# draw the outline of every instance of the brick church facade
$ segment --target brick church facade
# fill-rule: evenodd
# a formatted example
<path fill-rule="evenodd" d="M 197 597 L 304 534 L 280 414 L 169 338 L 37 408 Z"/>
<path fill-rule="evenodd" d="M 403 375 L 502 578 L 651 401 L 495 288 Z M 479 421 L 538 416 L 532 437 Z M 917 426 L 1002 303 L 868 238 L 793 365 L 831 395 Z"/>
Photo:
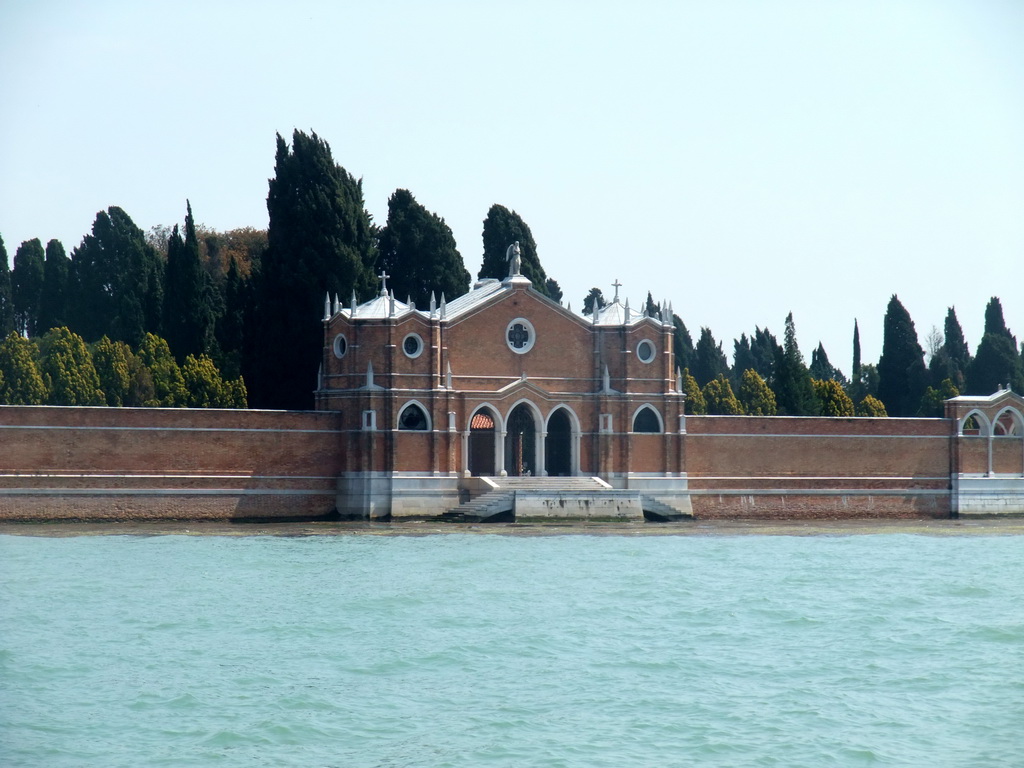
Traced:
<path fill-rule="evenodd" d="M 673 358 L 671 310 L 663 305 L 653 317 L 631 309 L 617 297 L 590 317 L 581 317 L 535 291 L 526 277 L 514 274 L 503 280 L 481 280 L 466 294 L 448 303 L 443 297 L 423 310 L 400 301 L 383 285 L 379 295 L 367 303 L 342 308 L 336 299 L 325 306 L 325 342 L 319 388 L 316 395 L 317 409 L 342 412 L 345 465 L 339 485 L 340 512 L 356 516 L 418 515 L 452 507 L 470 491 L 474 477 L 599 477 L 614 489 L 639 488 L 669 495 L 686 488 L 681 435 L 684 403 Z"/>

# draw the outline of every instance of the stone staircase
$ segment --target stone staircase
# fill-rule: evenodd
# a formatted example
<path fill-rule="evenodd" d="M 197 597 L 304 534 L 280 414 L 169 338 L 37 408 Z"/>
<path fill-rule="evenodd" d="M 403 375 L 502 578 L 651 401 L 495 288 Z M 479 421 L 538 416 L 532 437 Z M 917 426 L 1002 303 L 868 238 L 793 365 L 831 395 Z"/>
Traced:
<path fill-rule="evenodd" d="M 437 519 L 444 522 L 479 523 L 516 521 L 516 494 L 522 494 L 520 501 L 532 499 L 535 506 L 539 496 L 542 503 L 553 503 L 568 496 L 570 506 L 582 497 L 584 505 L 600 501 L 631 505 L 638 520 L 642 508 L 643 519 L 653 522 L 666 522 L 693 519 L 691 515 L 651 496 L 634 491 L 613 489 L 609 484 L 597 477 L 481 477 L 488 490 L 442 514 Z"/>

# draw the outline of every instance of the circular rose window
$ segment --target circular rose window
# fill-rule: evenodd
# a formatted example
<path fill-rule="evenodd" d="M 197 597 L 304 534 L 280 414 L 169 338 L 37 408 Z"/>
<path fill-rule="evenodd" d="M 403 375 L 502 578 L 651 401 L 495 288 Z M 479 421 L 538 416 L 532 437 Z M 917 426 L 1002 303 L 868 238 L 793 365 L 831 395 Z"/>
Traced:
<path fill-rule="evenodd" d="M 525 354 L 531 350 L 535 342 L 536 337 L 534 329 L 531 323 L 524 318 L 516 318 L 509 323 L 506 329 L 505 336 L 506 343 L 511 350 L 518 354 Z"/>
<path fill-rule="evenodd" d="M 403 340 L 402 348 L 407 357 L 412 358 L 416 358 L 422 353 L 424 345 L 421 337 L 415 333 L 410 333 Z"/>
<path fill-rule="evenodd" d="M 654 359 L 656 352 L 655 346 L 650 340 L 644 339 L 637 344 L 637 356 L 640 361 L 644 363 L 650 363 Z"/>

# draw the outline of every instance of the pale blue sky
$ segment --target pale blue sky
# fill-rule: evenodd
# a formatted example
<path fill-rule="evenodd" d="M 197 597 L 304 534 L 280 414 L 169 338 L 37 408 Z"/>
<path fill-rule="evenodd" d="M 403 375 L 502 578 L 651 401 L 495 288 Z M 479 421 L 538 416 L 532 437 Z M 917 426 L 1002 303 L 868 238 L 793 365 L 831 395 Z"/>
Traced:
<path fill-rule="evenodd" d="M 275 134 L 312 129 L 330 143 L 336 160 L 363 181 L 369 211 L 383 225 L 390 193 L 402 186 L 450 223 L 469 271 L 480 269 L 482 219 L 495 201 L 518 211 L 532 228 L 543 264 L 578 311 L 588 289 L 620 279 L 630 301 L 669 298 L 695 338 L 708 325 L 731 358 L 733 338 L 767 325 L 781 340 L 785 315 L 793 311 L 804 357 L 822 340 L 833 363 L 849 373 L 853 319 L 859 318 L 865 362 L 878 359 L 886 303 L 896 292 L 910 312 L 922 340 L 954 304 L 972 348 L 979 342 L 987 298 L 1000 295 L 1011 331 L 1024 338 L 1024 2 L 988 0 L 956 2 L 589 2 L 489 3 L 475 2 L 71 2 L 8 0 L 0 8 L 0 230 L 11 258 L 23 239 L 58 237 L 71 252 L 101 209 L 118 204 L 143 228 L 183 221 L 187 197 L 199 221 L 217 229 L 266 225 L 267 179 L 273 175 Z"/>

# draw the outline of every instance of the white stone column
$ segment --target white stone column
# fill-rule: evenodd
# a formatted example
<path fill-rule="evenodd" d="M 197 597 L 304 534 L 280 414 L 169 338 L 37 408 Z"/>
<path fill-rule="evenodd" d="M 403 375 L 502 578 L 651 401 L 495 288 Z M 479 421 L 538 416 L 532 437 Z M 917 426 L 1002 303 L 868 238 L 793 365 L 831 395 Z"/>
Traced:
<path fill-rule="evenodd" d="M 470 477 L 469 462 L 469 446 L 470 430 L 468 429 L 461 434 L 462 442 L 462 464 L 463 476 Z"/>
<path fill-rule="evenodd" d="M 502 430 L 500 432 L 496 430 L 495 433 L 497 436 L 496 440 L 495 453 L 496 474 L 501 477 L 506 477 L 507 473 L 505 469 L 505 450 L 506 431 Z"/>
<path fill-rule="evenodd" d="M 546 442 L 547 432 L 538 432 L 537 435 L 535 455 L 537 458 L 537 465 L 535 475 L 543 477 L 547 477 L 546 462 Z"/>

